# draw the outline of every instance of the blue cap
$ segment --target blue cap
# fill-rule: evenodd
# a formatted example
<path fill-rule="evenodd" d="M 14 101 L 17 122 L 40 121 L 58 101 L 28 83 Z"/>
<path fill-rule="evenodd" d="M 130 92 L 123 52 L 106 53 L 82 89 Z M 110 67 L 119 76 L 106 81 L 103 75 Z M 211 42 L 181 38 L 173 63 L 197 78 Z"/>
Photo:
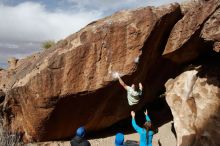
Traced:
<path fill-rule="evenodd" d="M 80 137 L 84 137 L 85 135 L 85 128 L 83 127 L 79 127 L 76 132 L 76 135 Z"/>
<path fill-rule="evenodd" d="M 124 134 L 120 133 L 117 133 L 116 135 L 115 142 L 116 146 L 119 145 L 123 145 L 124 141 Z"/>

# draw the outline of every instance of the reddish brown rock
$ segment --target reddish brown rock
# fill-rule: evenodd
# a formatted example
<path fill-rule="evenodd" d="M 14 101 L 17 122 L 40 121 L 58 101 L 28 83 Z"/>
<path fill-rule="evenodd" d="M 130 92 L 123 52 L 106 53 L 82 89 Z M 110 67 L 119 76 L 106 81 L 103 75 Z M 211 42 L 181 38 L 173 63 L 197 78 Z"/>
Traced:
<path fill-rule="evenodd" d="M 173 59 L 171 60 L 178 63 L 182 63 L 191 61 L 195 59 L 199 56 L 201 52 L 205 52 L 208 48 L 204 45 L 203 40 L 200 36 L 201 31 L 203 27 L 203 26 L 209 17 L 215 12 L 217 12 L 217 8 L 218 8 L 220 4 L 220 0 L 209 0 L 209 1 L 201 3 L 199 6 L 197 3 L 196 7 L 192 6 L 192 9 L 188 10 L 182 19 L 176 24 L 171 32 L 170 36 L 166 45 L 165 49 L 163 53 L 164 54 L 166 58 Z"/>
<path fill-rule="evenodd" d="M 119 12 L 111 16 L 90 24 L 78 32 L 59 42 L 55 47 L 18 62 L 15 68 L 8 73 L 14 74 L 7 78 L 6 85 L 8 89 L 4 105 L 6 111 L 5 116 L 8 117 L 8 124 L 14 132 L 20 132 L 24 134 L 24 138 L 29 141 L 40 141 L 60 139 L 72 136 L 77 127 L 81 125 L 85 125 L 88 131 L 96 131 L 107 127 L 129 116 L 129 108 L 124 90 L 119 85 L 112 76 L 114 72 L 118 72 L 124 76 L 124 80 L 129 84 L 133 82 L 142 82 L 146 84 L 147 79 L 146 75 L 160 56 L 163 43 L 173 26 L 181 16 L 179 4 L 175 4 L 160 8 L 147 7 L 130 11 L 125 11 Z M 140 108 L 148 102 L 153 100 L 159 89 L 152 90 L 145 88 L 144 92 L 147 93 L 140 104 L 135 108 Z"/>
<path fill-rule="evenodd" d="M 189 7 L 182 14 L 179 4 L 173 4 L 156 8 L 154 7 L 149 7 L 119 12 L 106 18 L 93 22 L 78 32 L 59 42 L 52 48 L 45 51 L 17 61 L 13 68 L 6 71 L 0 71 L 0 87 L 6 94 L 4 102 L 4 115 L 8 125 L 13 132 L 19 132 L 24 134 L 24 139 L 28 141 L 45 141 L 62 139 L 72 137 L 77 127 L 85 125 L 88 132 L 93 132 L 104 129 L 123 119 L 127 118 L 131 109 L 128 105 L 125 92 L 114 78 L 114 73 L 119 72 L 127 84 L 142 82 L 144 86 L 143 96 L 140 102 L 134 109 L 137 110 L 154 101 L 164 91 L 164 83 L 171 77 L 175 77 L 182 69 L 185 65 L 194 61 L 200 61 L 207 58 L 212 53 L 219 48 L 216 32 L 219 28 L 216 22 L 219 17 L 218 8 L 220 4 L 218 0 L 211 0 L 198 3 Z M 161 112 L 167 114 L 167 116 L 162 116 L 157 112 L 152 112 L 158 121 L 168 117 L 169 113 L 166 109 Z M 177 125 L 179 145 L 183 135 Z M 183 79 L 181 85 L 179 85 L 177 91 L 181 90 L 185 83 Z M 166 88 L 172 90 L 173 82 Z M 203 105 L 210 104 L 203 100 Z M 174 113 L 174 119 L 179 118 Z M 200 127 L 205 123 L 201 122 Z M 183 121 L 184 124 L 189 121 Z"/>
<path fill-rule="evenodd" d="M 204 26 L 202 30 L 202 37 L 207 41 L 214 42 L 214 45 L 213 50 L 217 52 L 220 52 L 220 7 L 219 9 L 215 11 L 215 12 L 207 21 Z"/>
<path fill-rule="evenodd" d="M 208 19 L 204 25 L 203 29 L 202 30 L 202 37 L 207 41 L 220 41 L 220 8 L 218 9 L 217 9 L 213 15 Z"/>

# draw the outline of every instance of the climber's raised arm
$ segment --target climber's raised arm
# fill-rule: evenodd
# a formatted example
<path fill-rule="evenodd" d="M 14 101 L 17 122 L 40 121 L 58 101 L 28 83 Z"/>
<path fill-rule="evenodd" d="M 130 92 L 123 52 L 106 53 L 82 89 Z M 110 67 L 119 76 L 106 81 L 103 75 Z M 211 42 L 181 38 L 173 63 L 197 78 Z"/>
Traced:
<path fill-rule="evenodd" d="M 132 124 L 133 128 L 137 131 L 135 132 L 142 133 L 143 129 L 142 131 L 142 128 L 137 125 L 135 119 L 135 112 L 133 111 L 131 111 L 132 120 Z"/>
<path fill-rule="evenodd" d="M 145 112 L 144 111 L 145 117 L 147 122 L 151 122 L 150 117 L 149 119 L 147 108 Z"/>
<path fill-rule="evenodd" d="M 127 86 L 124 82 L 119 75 L 118 73 L 117 75 L 118 80 L 119 78 L 119 82 L 126 90 L 127 88 Z"/>

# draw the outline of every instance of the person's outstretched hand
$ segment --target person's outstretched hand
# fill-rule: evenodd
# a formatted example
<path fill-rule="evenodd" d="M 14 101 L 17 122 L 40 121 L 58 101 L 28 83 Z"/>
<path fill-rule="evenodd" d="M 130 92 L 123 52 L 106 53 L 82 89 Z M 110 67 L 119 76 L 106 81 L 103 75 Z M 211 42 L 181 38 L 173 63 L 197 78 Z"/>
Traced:
<path fill-rule="evenodd" d="M 146 115 L 148 115 L 148 112 L 146 108 L 146 111 L 143 113 Z"/>
<path fill-rule="evenodd" d="M 139 89 L 142 90 L 143 90 L 143 87 L 141 83 L 139 83 Z"/>
<path fill-rule="evenodd" d="M 131 111 L 131 114 L 132 118 L 135 118 L 135 112 L 133 111 Z"/>
<path fill-rule="evenodd" d="M 120 78 L 119 73 L 117 71 L 115 74 L 118 79 Z"/>

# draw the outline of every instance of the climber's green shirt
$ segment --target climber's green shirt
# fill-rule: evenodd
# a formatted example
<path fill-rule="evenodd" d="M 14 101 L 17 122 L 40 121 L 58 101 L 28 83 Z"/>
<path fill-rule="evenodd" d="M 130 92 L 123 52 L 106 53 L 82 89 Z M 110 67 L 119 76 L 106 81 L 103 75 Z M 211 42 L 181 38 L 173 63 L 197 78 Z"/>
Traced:
<path fill-rule="evenodd" d="M 140 99 L 141 94 L 142 96 L 142 91 L 141 90 L 137 91 L 135 91 L 132 87 L 128 86 L 126 86 L 127 94 L 128 103 L 130 106 L 134 105 L 138 103 Z"/>

